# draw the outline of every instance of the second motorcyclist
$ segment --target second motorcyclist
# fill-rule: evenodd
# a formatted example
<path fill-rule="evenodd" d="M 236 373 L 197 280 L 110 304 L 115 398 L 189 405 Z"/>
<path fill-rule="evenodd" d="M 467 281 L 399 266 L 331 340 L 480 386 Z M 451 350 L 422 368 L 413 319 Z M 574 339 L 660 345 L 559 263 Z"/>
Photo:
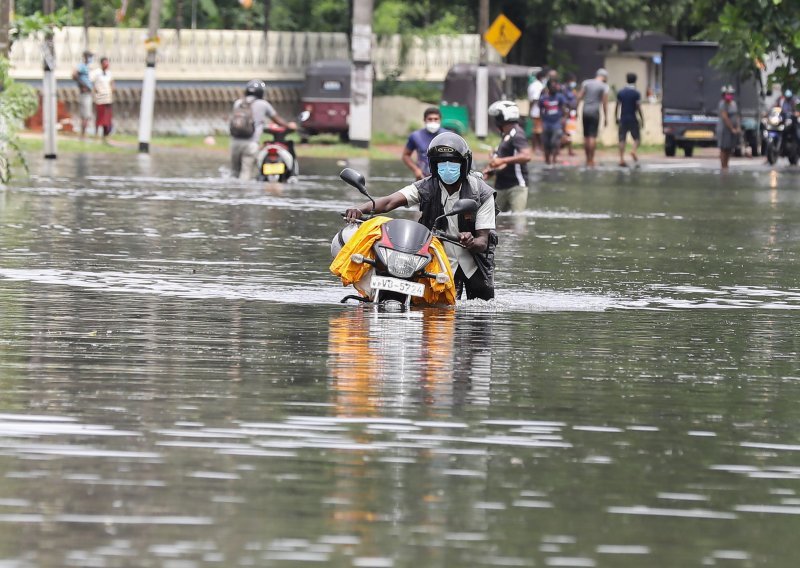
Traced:
<path fill-rule="evenodd" d="M 255 79 L 248 82 L 245 88 L 244 97 L 239 99 L 234 103 L 229 126 L 231 137 L 231 176 L 243 180 L 252 180 L 255 174 L 256 161 L 259 150 L 259 141 L 264 129 L 267 120 L 271 120 L 282 126 L 294 130 L 298 127 L 295 122 L 287 122 L 277 113 L 270 103 L 264 99 L 266 85 L 263 81 Z"/>
<path fill-rule="evenodd" d="M 471 171 L 472 153 L 466 141 L 460 136 L 451 132 L 445 132 L 438 135 L 431 141 L 427 154 L 432 174 L 389 195 L 376 200 L 374 210 L 371 201 L 346 211 L 347 220 L 355 221 L 367 213 L 374 214 L 388 212 L 402 206 L 418 205 L 421 212 L 420 222 L 429 229 L 445 229 L 450 235 L 457 235 L 462 247 L 445 241 L 445 247 L 453 272 L 458 295 L 465 289 L 468 299 L 476 298 L 487 300 L 494 298 L 494 255 L 497 239 L 495 228 L 495 191 L 477 175 Z M 475 199 L 479 204 L 478 212 L 447 217 L 448 227 L 433 227 L 436 218 L 450 211 L 458 199 Z"/>

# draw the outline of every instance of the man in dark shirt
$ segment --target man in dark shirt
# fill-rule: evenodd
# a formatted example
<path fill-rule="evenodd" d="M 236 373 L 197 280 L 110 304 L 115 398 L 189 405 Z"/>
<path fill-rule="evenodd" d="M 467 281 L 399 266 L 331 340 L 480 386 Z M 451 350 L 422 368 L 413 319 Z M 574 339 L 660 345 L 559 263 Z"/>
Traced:
<path fill-rule="evenodd" d="M 433 138 L 441 132 L 441 115 L 440 110 L 436 107 L 429 107 L 424 112 L 424 128 L 414 131 L 409 137 L 402 155 L 402 160 L 407 167 L 413 172 L 416 179 L 419 180 L 431 175 L 427 154 L 429 145 Z M 416 152 L 416 162 L 412 157 Z"/>
<path fill-rule="evenodd" d="M 568 107 L 568 102 L 556 80 L 548 83 L 545 94 L 540 100 L 541 114 L 543 118 L 544 130 L 543 139 L 545 160 L 548 165 L 556 163 L 562 140 L 564 124 Z"/>
<path fill-rule="evenodd" d="M 619 166 L 628 166 L 624 159 L 627 134 L 630 133 L 633 140 L 631 155 L 634 162 L 638 162 L 637 150 L 640 143 L 640 125 L 644 126 L 644 120 L 641 108 L 641 94 L 635 87 L 637 77 L 635 73 L 628 73 L 626 77 L 627 85 L 617 94 L 616 119 L 619 129 L 618 139 L 619 143 Z"/>
<path fill-rule="evenodd" d="M 494 186 L 497 192 L 496 204 L 500 211 L 520 212 L 526 209 L 528 192 L 527 184 L 528 174 L 527 163 L 532 159 L 532 153 L 523 129 L 519 124 L 520 110 L 514 102 L 506 100 L 494 102 L 488 109 L 488 114 L 495 118 L 495 124 L 501 130 L 502 139 L 491 159 L 489 164 L 482 173 L 487 177 L 492 175 L 496 177 Z"/>

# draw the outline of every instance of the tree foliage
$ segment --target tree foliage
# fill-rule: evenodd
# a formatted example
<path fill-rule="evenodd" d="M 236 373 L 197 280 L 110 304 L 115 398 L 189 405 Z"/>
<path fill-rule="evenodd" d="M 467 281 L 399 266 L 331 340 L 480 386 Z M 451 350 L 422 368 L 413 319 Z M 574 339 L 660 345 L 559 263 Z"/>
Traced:
<path fill-rule="evenodd" d="M 17 141 L 17 134 L 23 120 L 33 114 L 37 109 L 38 101 L 35 89 L 30 86 L 13 81 L 9 74 L 9 61 L 4 57 L 0 56 L 0 183 L 6 183 L 11 176 L 11 169 L 12 161 L 15 160 L 28 170 L 22 153 Z"/>
<path fill-rule="evenodd" d="M 643 2 L 639 0 L 491 0 L 492 19 L 502 12 L 524 32 L 522 38 L 509 55 L 508 61 L 529 64 L 545 64 L 555 59 L 552 49 L 554 33 L 568 24 L 581 24 L 625 30 L 630 37 L 643 31 L 664 32 L 679 40 L 702 38 L 718 40 L 722 45 L 718 62 L 729 70 L 743 67 L 743 61 L 765 61 L 769 53 L 780 50 L 787 59 L 774 76 L 782 82 L 792 84 L 796 79 L 789 73 L 800 55 L 800 36 L 797 0 L 671 0 L 667 2 Z M 254 0 L 246 10 L 238 0 L 163 0 L 162 27 L 175 27 L 178 21 L 189 28 L 193 9 L 197 28 L 260 29 L 264 27 L 265 7 L 269 6 L 269 30 L 349 32 L 353 0 Z M 479 2 L 453 2 L 449 0 L 375 0 L 373 28 L 378 37 L 394 34 L 404 37 L 454 33 L 476 33 Z M 75 10 L 67 16 L 69 25 L 82 25 L 84 10 L 88 11 L 88 23 L 92 26 L 146 27 L 150 8 L 150 0 L 128 0 L 126 17 L 118 23 L 114 17 L 123 0 L 72 0 Z M 31 15 L 41 8 L 41 0 L 16 0 L 17 15 Z M 56 8 L 66 9 L 71 0 L 56 0 Z"/>
<path fill-rule="evenodd" d="M 732 0 L 726 2 L 718 14 L 718 18 L 709 25 L 702 36 L 719 42 L 721 46 L 715 62 L 724 69 L 745 76 L 756 74 L 758 66 L 771 71 L 770 81 L 797 90 L 800 85 L 796 72 L 796 66 L 800 60 L 800 14 L 797 3 L 784 0 Z M 769 69 L 771 62 L 775 69 Z"/>

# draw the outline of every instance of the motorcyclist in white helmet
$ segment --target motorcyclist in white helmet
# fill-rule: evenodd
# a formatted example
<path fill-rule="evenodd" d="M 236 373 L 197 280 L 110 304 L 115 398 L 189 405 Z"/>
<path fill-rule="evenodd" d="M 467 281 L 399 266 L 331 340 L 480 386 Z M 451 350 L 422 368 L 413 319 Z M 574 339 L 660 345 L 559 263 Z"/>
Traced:
<path fill-rule="evenodd" d="M 502 136 L 502 140 L 493 154 L 490 162 L 483 172 L 485 176 L 495 175 L 494 186 L 497 192 L 496 204 L 501 211 L 519 212 L 524 210 L 527 205 L 528 187 L 528 173 L 527 164 L 532 158 L 532 153 L 523 129 L 519 123 L 520 114 L 518 106 L 514 102 L 507 100 L 493 102 L 487 113 L 495 119 L 495 123 Z"/>

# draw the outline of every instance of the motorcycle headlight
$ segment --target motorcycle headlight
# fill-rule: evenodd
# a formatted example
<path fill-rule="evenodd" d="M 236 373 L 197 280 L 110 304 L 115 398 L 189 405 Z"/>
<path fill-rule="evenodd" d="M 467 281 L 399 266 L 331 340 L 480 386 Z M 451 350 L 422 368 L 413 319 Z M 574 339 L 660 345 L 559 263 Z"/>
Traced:
<path fill-rule="evenodd" d="M 418 271 L 425 267 L 430 259 L 427 257 L 417 255 L 379 247 L 380 254 L 385 263 L 390 274 L 399 278 L 410 278 Z"/>
<path fill-rule="evenodd" d="M 780 115 L 770 115 L 768 118 L 768 124 L 772 126 L 776 126 L 780 124 L 781 123 L 781 119 Z"/>

